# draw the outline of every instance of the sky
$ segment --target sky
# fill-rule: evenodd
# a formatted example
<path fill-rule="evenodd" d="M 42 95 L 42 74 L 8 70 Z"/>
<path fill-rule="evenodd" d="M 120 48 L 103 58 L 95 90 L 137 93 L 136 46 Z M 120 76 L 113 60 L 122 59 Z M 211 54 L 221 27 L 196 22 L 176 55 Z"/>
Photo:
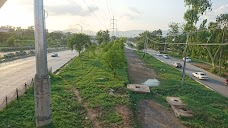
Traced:
<path fill-rule="evenodd" d="M 61 31 L 65 30 L 72 31 L 80 31 L 82 25 L 83 31 L 93 31 L 95 32 L 101 30 L 110 29 L 111 20 L 114 16 L 116 26 L 119 31 L 138 30 L 148 30 L 150 31 L 160 29 L 164 30 L 168 30 L 168 25 L 172 22 L 176 22 L 183 23 L 185 22 L 183 17 L 185 12 L 188 9 L 185 6 L 184 0 L 44 0 L 44 6 L 46 17 L 46 26 L 49 31 Z M 34 26 L 34 0 L 7 0 L 5 4 L 0 9 L 0 26 L 8 25 L 15 26 L 25 28 L 28 26 Z M 212 11 L 207 11 L 200 19 L 207 19 L 210 21 L 214 21 L 217 16 L 223 13 L 228 13 L 228 0 L 212 0 Z"/>

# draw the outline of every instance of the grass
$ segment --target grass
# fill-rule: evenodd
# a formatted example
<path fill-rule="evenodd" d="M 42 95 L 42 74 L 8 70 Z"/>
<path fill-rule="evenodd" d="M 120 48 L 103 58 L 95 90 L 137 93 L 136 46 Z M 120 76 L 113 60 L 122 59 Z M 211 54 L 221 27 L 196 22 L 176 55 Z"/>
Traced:
<path fill-rule="evenodd" d="M 142 95 L 138 94 L 130 93 L 130 95 L 135 116 L 137 115 L 137 104 L 139 100 L 146 99 L 152 99 L 158 102 L 164 106 L 168 108 L 169 106 L 164 99 L 168 96 L 178 96 L 187 104 L 187 108 L 191 109 L 194 113 L 194 118 L 180 118 L 181 122 L 185 125 L 189 127 L 204 128 L 216 127 L 217 128 L 224 128 L 228 126 L 228 98 L 225 97 L 217 93 L 212 91 L 197 83 L 192 79 L 188 77 L 185 78 L 185 84 L 182 88 L 180 85 L 181 77 L 181 72 L 168 65 L 161 62 L 155 58 L 147 54 L 145 58 L 142 58 L 143 53 L 137 53 L 141 58 L 147 65 L 149 67 L 155 70 L 157 76 L 156 78 L 161 82 L 159 87 L 155 87 L 151 88 L 151 93 Z M 138 127 L 141 127 L 140 123 L 137 121 Z"/>
<path fill-rule="evenodd" d="M 84 103 L 88 104 L 88 107 L 98 112 L 98 120 L 103 127 L 114 127 L 123 125 L 122 117 L 115 111 L 118 106 L 125 105 L 130 106 L 130 101 L 129 96 L 124 85 L 128 83 L 126 64 L 123 69 L 119 69 L 117 72 L 118 77 L 114 78 L 111 70 L 103 65 L 101 59 L 103 54 L 104 53 L 100 52 L 95 55 L 88 55 L 88 52 L 86 52 L 81 55 L 81 58 L 75 58 L 65 67 L 62 70 L 58 75 L 51 74 L 52 116 L 52 127 L 81 128 L 91 128 L 92 124 L 90 120 L 86 117 L 87 115 L 86 110 L 81 103 L 77 101 L 76 97 L 72 91 L 72 88 L 76 87 L 79 91 Z M 0 112 L 0 127 L 11 127 L 15 128 L 20 127 L 30 128 L 31 127 L 35 127 L 34 93 L 33 88 L 29 89 L 27 94 L 23 95 L 18 101 L 15 101 L 8 106 L 7 108 Z M 115 90 L 115 95 L 110 95 L 108 91 L 111 89 Z"/>
<path fill-rule="evenodd" d="M 78 127 L 82 128 L 87 127 L 92 127 L 91 122 L 87 120 L 85 120 L 86 112 L 82 105 L 78 103 L 70 89 L 69 86 L 61 77 L 53 75 L 51 75 L 51 81 L 52 85 L 51 89 L 52 99 L 52 127 Z M 7 108 L 0 112 L 0 127 L 2 128 L 6 127 L 19 128 L 23 127 L 28 128 L 35 127 L 35 117 L 34 112 L 35 114 L 34 105 L 34 93 L 33 88 L 30 88 L 27 93 L 28 94 L 23 95 L 18 101 L 15 101 L 8 106 Z"/>
<path fill-rule="evenodd" d="M 76 58 L 68 67 L 64 68 L 60 74 L 60 76 L 70 83 L 79 90 L 81 96 L 85 103 L 88 103 L 88 106 L 93 109 L 98 110 L 99 110 L 99 114 L 98 119 L 101 123 L 102 121 L 102 126 L 108 127 L 112 127 L 116 125 L 117 124 L 122 125 L 122 117 L 118 116 L 116 112 L 114 111 L 113 110 L 120 105 L 130 105 L 130 102 L 129 97 L 125 88 L 125 84 L 128 83 L 126 67 L 123 69 L 119 69 L 117 72 L 117 77 L 115 78 L 112 73 L 110 69 L 104 66 L 100 61 L 100 60 L 102 53 L 100 53 L 95 56 L 89 57 L 85 54 L 84 53 L 81 57 L 83 66 L 84 67 L 78 66 L 82 64 L 79 62 L 79 58 Z M 110 95 L 109 92 L 110 89 L 113 89 L 117 95 Z"/>

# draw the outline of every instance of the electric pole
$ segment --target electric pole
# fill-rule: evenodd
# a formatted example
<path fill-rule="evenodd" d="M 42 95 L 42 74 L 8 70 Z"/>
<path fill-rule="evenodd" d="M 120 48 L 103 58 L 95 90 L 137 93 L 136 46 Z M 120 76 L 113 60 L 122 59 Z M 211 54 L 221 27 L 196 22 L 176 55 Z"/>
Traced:
<path fill-rule="evenodd" d="M 0 8 L 4 5 L 7 0 L 0 0 Z"/>
<path fill-rule="evenodd" d="M 111 18 L 111 26 L 113 27 L 109 28 L 112 30 L 112 37 L 115 37 L 115 31 L 117 31 L 117 23 L 116 25 L 117 19 L 114 18 L 114 15 L 112 20 Z"/>
<path fill-rule="evenodd" d="M 186 46 L 186 48 L 184 60 L 184 63 L 182 75 L 181 85 L 183 88 L 184 83 L 185 75 L 186 61 L 186 59 L 188 52 L 188 46 L 189 32 L 187 35 Z"/>
<path fill-rule="evenodd" d="M 52 121 L 51 107 L 51 103 L 50 84 L 50 80 L 48 74 L 47 62 L 47 58 L 46 37 L 46 33 L 44 19 L 43 0 L 34 0 L 34 11 L 35 31 L 35 41 L 36 61 L 36 66 L 35 85 L 34 89 L 35 103 L 35 113 L 36 127 L 40 127 L 49 125 Z"/>

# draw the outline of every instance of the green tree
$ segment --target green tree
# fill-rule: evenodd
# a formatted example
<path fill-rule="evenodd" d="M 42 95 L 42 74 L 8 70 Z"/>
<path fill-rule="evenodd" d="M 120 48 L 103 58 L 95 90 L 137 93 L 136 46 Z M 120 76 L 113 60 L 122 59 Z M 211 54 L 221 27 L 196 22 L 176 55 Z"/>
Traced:
<path fill-rule="evenodd" d="M 101 31 L 98 31 L 96 35 L 96 39 L 98 43 L 99 44 L 106 43 L 110 41 L 110 37 L 109 32 L 108 30 L 104 31 L 100 30 Z"/>
<path fill-rule="evenodd" d="M 86 45 L 91 44 L 90 39 L 91 38 L 87 35 L 80 33 L 79 34 L 75 34 L 71 35 L 68 39 L 68 44 L 69 48 L 73 49 L 71 50 L 75 49 L 79 54 L 79 57 L 81 52 L 85 47 L 86 49 Z"/>
<path fill-rule="evenodd" d="M 15 46 L 15 38 L 11 36 L 12 37 L 9 37 L 6 41 L 6 43 L 9 44 L 7 45 L 11 47 Z"/>
<path fill-rule="evenodd" d="M 184 19 L 188 22 L 185 25 L 185 31 L 189 31 L 194 30 L 196 29 L 195 24 L 199 21 L 199 17 L 208 9 L 212 10 L 211 9 L 211 5 L 212 6 L 211 0 L 184 0 L 186 5 L 187 6 L 189 7 L 187 11 L 185 12 L 184 17 Z"/>
<path fill-rule="evenodd" d="M 124 66 L 126 62 L 123 50 L 123 44 L 124 42 L 120 40 L 115 40 L 114 43 L 110 49 L 104 54 L 103 59 L 104 64 L 111 69 L 114 77 L 116 77 L 116 71 L 117 69 L 121 69 L 125 67 Z"/>
<path fill-rule="evenodd" d="M 226 43 L 225 42 L 227 38 L 226 38 L 228 26 L 228 13 L 226 14 L 222 14 L 216 18 L 216 20 L 218 23 L 218 24 L 222 30 L 222 43 Z M 226 63 L 227 58 L 224 57 L 227 55 L 228 51 L 228 47 L 226 45 L 225 47 L 221 47 L 219 57 L 219 71 L 220 75 L 222 74 L 221 70 L 222 64 L 222 60 L 224 60 L 223 63 L 224 64 L 226 65 L 227 61 Z M 225 52 L 226 54 L 224 54 Z"/>

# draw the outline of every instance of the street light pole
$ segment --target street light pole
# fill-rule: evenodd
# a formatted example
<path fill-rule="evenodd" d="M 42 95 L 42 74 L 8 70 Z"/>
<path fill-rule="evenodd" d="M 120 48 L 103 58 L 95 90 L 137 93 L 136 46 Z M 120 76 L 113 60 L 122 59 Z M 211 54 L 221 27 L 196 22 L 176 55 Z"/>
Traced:
<path fill-rule="evenodd" d="M 186 44 L 186 48 L 184 60 L 184 63 L 182 75 L 181 85 L 183 88 L 184 83 L 185 73 L 186 63 L 186 59 L 188 52 L 188 44 L 189 36 L 189 32 L 187 35 Z"/>
<path fill-rule="evenodd" d="M 35 85 L 34 89 L 35 103 L 35 107 L 36 127 L 42 127 L 51 124 L 52 120 L 51 107 L 50 80 L 48 75 L 47 60 L 47 54 L 46 41 L 45 36 L 46 38 L 46 33 L 44 21 L 44 19 L 43 0 L 34 0 L 34 11 L 35 31 L 35 41 L 36 61 L 36 66 Z"/>
<path fill-rule="evenodd" d="M 77 24 L 75 24 L 81 27 L 81 32 L 82 34 L 82 29 L 83 27 L 81 25 Z"/>

